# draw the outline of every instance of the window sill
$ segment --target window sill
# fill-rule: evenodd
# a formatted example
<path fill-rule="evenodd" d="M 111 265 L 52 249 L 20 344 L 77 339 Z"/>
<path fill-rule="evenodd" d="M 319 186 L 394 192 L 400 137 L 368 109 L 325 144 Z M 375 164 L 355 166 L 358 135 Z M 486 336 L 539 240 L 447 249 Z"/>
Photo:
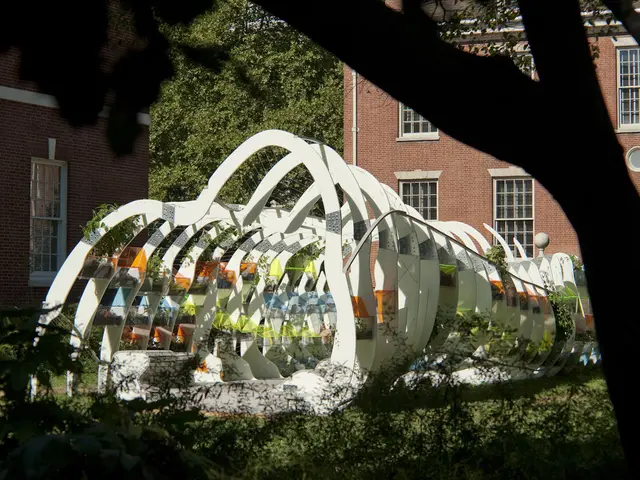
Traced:
<path fill-rule="evenodd" d="M 440 139 L 439 134 L 437 133 L 430 134 L 418 134 L 408 135 L 395 138 L 397 142 L 402 142 L 425 141 L 436 141 Z"/>
<path fill-rule="evenodd" d="M 58 272 L 39 272 L 38 274 L 32 273 L 29 278 L 28 285 L 30 287 L 50 287 L 52 284 L 54 279 Z"/>
<path fill-rule="evenodd" d="M 615 131 L 615 133 L 619 134 L 628 133 L 640 133 L 640 125 L 630 125 L 626 126 L 618 127 Z"/>

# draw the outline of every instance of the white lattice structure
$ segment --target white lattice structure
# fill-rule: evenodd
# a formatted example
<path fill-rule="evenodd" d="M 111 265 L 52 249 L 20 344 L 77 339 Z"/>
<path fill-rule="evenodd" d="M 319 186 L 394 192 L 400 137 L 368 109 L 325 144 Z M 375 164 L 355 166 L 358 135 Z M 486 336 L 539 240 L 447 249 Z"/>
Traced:
<path fill-rule="evenodd" d="M 298 387 L 299 395 L 313 399 L 330 386 L 345 385 L 358 388 L 370 373 L 401 356 L 425 358 L 427 366 L 452 361 L 462 378 L 474 370 L 456 351 L 470 358 L 499 356 L 508 376 L 554 374 L 563 368 L 598 360 L 596 344 L 575 342 L 575 325 L 565 341 L 543 351 L 535 347 L 555 342 L 556 320 L 547 298 L 549 284 L 573 302 L 575 321 L 581 322 L 587 292 L 581 276 L 577 283 L 570 257 L 562 253 L 528 260 L 521 249 L 517 260 L 501 236 L 485 225 L 507 254 L 508 276 L 483 257 L 491 245 L 476 229 L 459 222 L 425 222 L 415 209 L 402 203 L 397 193 L 357 166 L 349 165 L 330 147 L 273 129 L 249 138 L 220 165 L 197 200 L 186 202 L 133 201 L 104 218 L 104 227 L 76 245 L 64 263 L 48 293 L 44 307 L 51 310 L 40 319 L 45 324 L 57 318 L 77 277 L 89 278 L 75 313 L 73 344 L 80 348 L 96 323 L 106 324 L 99 358 L 103 361 L 99 382 L 105 382 L 111 374 L 109 363 L 139 378 L 158 356 L 171 359 L 170 350 L 178 345 L 183 352 L 198 353 L 205 362 L 194 374 L 196 384 L 233 380 L 284 379 L 277 388 Z M 246 205 L 228 205 L 217 201 L 221 188 L 253 154 L 274 145 L 289 152 L 264 175 Z M 91 257 L 92 249 L 110 228 L 135 217 L 140 231 L 153 222 L 163 222 L 134 255 L 111 259 Z M 493 353 L 460 325 L 473 314 L 485 316 L 496 331 L 510 330 L 517 339 L 507 351 Z M 275 188 L 300 164 L 307 169 L 313 181 L 289 210 L 266 206 Z M 145 276 L 147 263 L 170 237 L 172 243 L 162 250 L 162 275 L 153 282 Z M 292 265 L 297 253 L 312 243 L 322 246 L 320 255 L 303 265 Z M 192 237 L 200 238 L 177 269 L 172 269 Z M 127 388 L 128 395 L 144 395 L 144 387 L 138 382 Z M 324 206 L 324 219 L 309 214 L 319 201 Z M 213 261 L 198 262 L 206 250 L 213 251 Z M 212 330 L 229 333 L 208 343 Z M 170 236 L 177 228 L 185 228 L 177 238 Z M 338 190 L 344 191 L 346 202 L 340 203 Z"/>

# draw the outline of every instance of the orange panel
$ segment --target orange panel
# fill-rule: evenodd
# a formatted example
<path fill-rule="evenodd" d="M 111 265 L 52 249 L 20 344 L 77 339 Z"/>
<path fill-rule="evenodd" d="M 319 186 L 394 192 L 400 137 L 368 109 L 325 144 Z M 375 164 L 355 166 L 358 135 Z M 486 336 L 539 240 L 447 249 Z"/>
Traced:
<path fill-rule="evenodd" d="M 132 266 L 133 268 L 137 268 L 142 272 L 146 271 L 147 259 L 144 249 L 141 248 L 139 252 L 133 261 Z"/>
<path fill-rule="evenodd" d="M 377 300 L 377 314 L 379 323 L 384 323 L 385 316 L 390 316 L 395 315 L 396 311 L 395 301 L 396 291 L 394 290 L 376 290 L 374 294 Z"/>
<path fill-rule="evenodd" d="M 253 274 L 257 273 L 256 272 L 257 267 L 257 263 L 241 263 L 240 270 L 241 273 L 245 272 L 243 271 L 248 271 L 248 273 Z"/>
<path fill-rule="evenodd" d="M 185 289 L 187 289 L 190 287 L 191 281 L 190 279 L 182 275 L 177 274 L 179 275 L 176 275 L 175 280 L 176 285 L 177 285 Z"/>
<path fill-rule="evenodd" d="M 134 262 L 137 258 L 142 249 L 138 247 L 126 247 L 118 257 L 118 261 L 117 265 L 120 267 L 132 267 Z"/>
<path fill-rule="evenodd" d="M 586 330 L 592 331 L 596 329 L 595 328 L 594 318 L 593 314 L 587 314 L 585 315 L 586 323 Z"/>
<path fill-rule="evenodd" d="M 361 318 L 365 318 L 370 316 L 364 303 L 362 297 L 356 296 L 351 297 L 354 314 L 355 317 Z"/>
<path fill-rule="evenodd" d="M 504 293 L 504 289 L 503 284 L 501 281 L 491 280 L 490 283 L 497 289 L 498 293 L 502 294 Z"/>
<path fill-rule="evenodd" d="M 208 262 L 198 262 L 196 266 L 197 277 L 206 277 L 213 278 L 215 270 L 218 266 L 220 262 L 216 261 L 212 261 Z"/>

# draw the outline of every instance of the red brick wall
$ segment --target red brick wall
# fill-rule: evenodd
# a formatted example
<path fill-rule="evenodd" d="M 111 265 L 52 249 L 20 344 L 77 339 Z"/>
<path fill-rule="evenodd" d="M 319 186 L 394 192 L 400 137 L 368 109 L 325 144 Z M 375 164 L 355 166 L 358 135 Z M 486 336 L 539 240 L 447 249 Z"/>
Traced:
<path fill-rule="evenodd" d="M 504 168 L 510 165 L 460 143 L 441 132 L 438 141 L 396 141 L 399 134 L 399 111 L 398 102 L 372 84 L 358 76 L 358 125 L 357 164 L 374 174 L 380 181 L 389 185 L 397 191 L 399 183 L 393 172 L 419 170 L 443 170 L 439 180 L 439 220 L 458 220 L 473 226 L 491 241 L 490 234 L 482 227 L 482 223 L 493 224 L 493 183 L 488 168 Z M 562 210 L 547 190 L 534 181 L 535 217 L 534 232 L 547 232 L 552 240 L 547 252 L 551 253 L 559 251 L 579 254 L 577 238 Z M 598 72 L 605 97 L 612 116 L 612 121 L 616 122 L 616 53 L 611 38 L 603 38 L 598 41 L 601 56 L 597 62 Z M 344 151 L 346 161 L 353 162 L 352 150 L 352 70 L 345 66 L 344 75 L 345 90 L 344 123 L 345 141 Z M 618 134 L 626 153 L 631 146 L 640 146 L 640 133 Z M 636 186 L 640 189 L 640 173 L 630 172 Z M 540 125 L 541 140 L 544 141 L 544 125 Z M 556 114 L 566 114 L 569 122 L 571 116 L 560 109 Z M 590 132 L 585 132 L 585 141 L 589 141 Z M 595 192 L 583 192 L 587 196 Z M 606 208 L 606 198 L 602 204 Z"/>
<path fill-rule="evenodd" d="M 97 125 L 76 129 L 71 128 L 60 117 L 56 109 L 0 100 L 0 196 L 0 301 L 0 307 L 38 305 L 46 295 L 47 288 L 32 288 L 28 286 L 29 258 L 30 211 L 29 206 L 31 163 L 31 157 L 48 158 L 48 138 L 56 138 L 56 159 L 67 162 L 68 170 L 67 211 L 67 254 L 71 251 L 82 235 L 80 226 L 91 217 L 92 209 L 103 203 L 113 203 L 124 204 L 136 199 L 146 198 L 148 191 L 148 131 L 147 126 L 136 142 L 134 154 L 117 159 L 111 151 L 106 136 L 106 119 L 99 119 Z M 0 59 L 0 85 L 6 76 L 6 66 L 12 63 Z"/>
<path fill-rule="evenodd" d="M 136 142 L 133 154 L 117 159 L 111 151 L 106 136 L 106 119 L 100 118 L 96 125 L 75 129 L 68 126 L 56 109 L 19 103 L 14 101 L 0 100 L 0 213 L 0 307 L 39 305 L 48 291 L 46 287 L 36 288 L 28 286 L 29 262 L 30 211 L 29 206 L 31 163 L 31 157 L 48 158 L 48 138 L 56 138 L 56 159 L 67 162 L 67 255 L 82 237 L 81 226 L 90 219 L 94 208 L 103 203 L 117 203 L 121 205 L 148 196 L 149 140 L 148 127 L 144 127 Z M 127 49 L 137 44 L 127 13 L 118 10 L 118 2 L 111 2 L 108 41 L 103 50 L 103 69 L 108 72 Z M 38 91 L 34 83 L 20 80 L 18 74 L 20 54 L 14 47 L 0 56 L 0 85 L 30 91 Z M 80 294 L 83 282 L 77 282 L 71 296 Z M 106 99 L 107 104 L 112 98 L 111 92 Z"/>

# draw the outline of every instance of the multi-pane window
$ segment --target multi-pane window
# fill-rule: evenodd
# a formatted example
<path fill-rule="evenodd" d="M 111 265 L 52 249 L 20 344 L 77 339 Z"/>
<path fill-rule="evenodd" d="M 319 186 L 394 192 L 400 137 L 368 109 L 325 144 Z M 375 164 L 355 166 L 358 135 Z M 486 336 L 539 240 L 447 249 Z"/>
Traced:
<path fill-rule="evenodd" d="M 30 266 L 32 278 L 47 278 L 57 271 L 63 259 L 59 258 L 64 254 L 65 224 L 65 166 L 60 162 L 33 159 L 31 166 L 30 199 Z"/>
<path fill-rule="evenodd" d="M 423 135 L 421 136 L 437 136 L 438 130 L 434 125 L 409 107 L 408 107 L 400 103 L 400 137 Z"/>
<path fill-rule="evenodd" d="M 437 220 L 437 181 L 403 181 L 399 183 L 403 202 L 408 205 L 413 207 L 422 215 L 425 220 Z"/>
<path fill-rule="evenodd" d="M 618 103 L 619 125 L 636 125 L 640 124 L 640 48 L 625 48 L 618 50 Z"/>
<path fill-rule="evenodd" d="M 534 252 L 533 238 L 534 222 L 533 187 L 533 179 L 495 179 L 495 229 L 508 243 L 516 256 L 518 253 L 515 247 L 514 236 L 522 245 L 528 257 L 532 257 Z"/>

